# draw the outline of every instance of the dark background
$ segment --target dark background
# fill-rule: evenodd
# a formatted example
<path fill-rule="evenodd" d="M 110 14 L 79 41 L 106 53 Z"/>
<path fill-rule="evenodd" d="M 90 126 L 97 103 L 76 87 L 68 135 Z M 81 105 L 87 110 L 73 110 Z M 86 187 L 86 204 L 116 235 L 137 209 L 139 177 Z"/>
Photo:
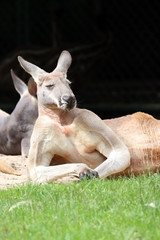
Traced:
<path fill-rule="evenodd" d="M 70 51 L 73 58 L 73 62 L 68 73 L 68 77 L 72 82 L 72 88 L 77 98 L 79 107 L 91 109 L 103 118 L 107 118 L 114 117 L 138 111 L 144 111 L 152 114 L 159 118 L 160 108 L 160 0 L 147 1 L 143 0 L 139 1 L 114 0 L 110 1 L 104 0 L 16 0 L 1 0 L 0 15 L 0 108 L 9 112 L 11 112 L 19 98 L 19 96 L 14 89 L 10 74 L 10 70 L 12 67 L 16 74 L 26 82 L 29 76 L 20 68 L 16 57 L 20 55 L 47 71 L 52 71 L 56 65 L 57 59 L 62 50 L 66 49 Z"/>

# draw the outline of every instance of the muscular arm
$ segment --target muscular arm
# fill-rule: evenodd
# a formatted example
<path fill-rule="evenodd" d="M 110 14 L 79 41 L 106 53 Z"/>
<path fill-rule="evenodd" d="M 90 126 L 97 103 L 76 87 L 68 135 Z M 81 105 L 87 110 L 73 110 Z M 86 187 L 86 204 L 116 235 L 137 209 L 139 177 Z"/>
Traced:
<path fill-rule="evenodd" d="M 130 163 L 130 154 L 127 147 L 125 145 L 113 131 L 95 114 L 94 113 L 87 110 L 83 110 L 79 117 L 82 119 L 79 119 L 81 123 L 85 124 L 86 126 L 87 131 L 93 132 L 93 137 L 95 136 L 97 137 L 99 141 L 97 143 L 96 150 L 106 157 L 106 160 L 101 164 L 97 167 L 95 169 L 98 173 L 100 178 L 104 178 L 114 174 L 122 171 L 128 167 Z"/>

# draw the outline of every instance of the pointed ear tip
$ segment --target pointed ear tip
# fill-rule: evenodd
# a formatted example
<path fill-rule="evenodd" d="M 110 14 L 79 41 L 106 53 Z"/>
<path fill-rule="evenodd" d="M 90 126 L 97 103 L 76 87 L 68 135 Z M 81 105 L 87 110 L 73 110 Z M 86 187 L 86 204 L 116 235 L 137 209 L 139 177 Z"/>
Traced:
<path fill-rule="evenodd" d="M 69 53 L 68 50 L 64 50 L 61 52 L 68 53 Z"/>
<path fill-rule="evenodd" d="M 14 69 L 10 69 L 11 76 L 13 77 L 15 74 L 16 73 L 12 70 Z"/>
<path fill-rule="evenodd" d="M 23 60 L 24 59 L 20 56 L 17 57 L 17 58 L 19 62 Z"/>
<path fill-rule="evenodd" d="M 62 54 L 66 54 L 71 56 L 70 52 L 68 50 L 64 50 L 63 49 Z"/>

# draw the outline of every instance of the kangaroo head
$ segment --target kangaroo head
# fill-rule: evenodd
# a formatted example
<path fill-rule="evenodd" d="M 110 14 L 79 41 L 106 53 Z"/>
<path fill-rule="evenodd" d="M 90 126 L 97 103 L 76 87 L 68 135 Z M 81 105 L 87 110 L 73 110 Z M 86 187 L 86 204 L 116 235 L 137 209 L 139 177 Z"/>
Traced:
<path fill-rule="evenodd" d="M 18 59 L 22 68 L 32 76 L 37 85 L 37 94 L 38 102 L 40 105 L 44 105 L 47 107 L 55 109 L 57 108 L 65 110 L 69 110 L 73 109 L 76 105 L 76 99 L 70 87 L 70 82 L 67 78 L 67 72 L 69 67 L 70 67 L 72 59 L 70 53 L 67 51 L 63 51 L 60 56 L 56 67 L 51 73 L 48 73 L 34 64 L 30 63 L 19 56 Z"/>

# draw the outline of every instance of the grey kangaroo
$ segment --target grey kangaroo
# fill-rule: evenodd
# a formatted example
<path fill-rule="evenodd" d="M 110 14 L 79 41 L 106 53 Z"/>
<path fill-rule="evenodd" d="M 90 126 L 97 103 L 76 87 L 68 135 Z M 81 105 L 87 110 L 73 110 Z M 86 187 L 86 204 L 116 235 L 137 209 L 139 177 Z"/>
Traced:
<path fill-rule="evenodd" d="M 21 79 L 16 76 L 12 69 L 11 72 L 12 77 L 15 88 L 20 95 L 20 99 L 17 104 L 15 108 L 11 114 L 9 114 L 2 110 L 0 110 L 0 153 L 8 155 L 17 155 L 21 154 L 24 157 L 28 156 L 29 149 L 30 145 L 30 139 L 35 121 L 37 119 L 38 113 L 37 99 L 29 93 L 28 89 L 31 88 L 32 93 L 36 94 L 35 84 L 32 83 L 33 79 L 30 79 L 28 87 Z M 3 161 L 0 161 L 0 171 L 7 173 L 19 175 L 17 171 L 16 171 Z"/>
<path fill-rule="evenodd" d="M 13 70 L 11 70 L 11 73 L 13 81 L 15 88 L 20 95 L 20 99 L 17 104 L 12 113 L 8 114 L 1 110 L 0 119 L 0 153 L 10 155 L 15 155 L 22 154 L 22 156 L 28 156 L 28 154 L 30 143 L 30 139 L 35 121 L 37 118 L 38 114 L 37 99 L 29 93 L 27 85 L 19 78 L 14 74 Z"/>

